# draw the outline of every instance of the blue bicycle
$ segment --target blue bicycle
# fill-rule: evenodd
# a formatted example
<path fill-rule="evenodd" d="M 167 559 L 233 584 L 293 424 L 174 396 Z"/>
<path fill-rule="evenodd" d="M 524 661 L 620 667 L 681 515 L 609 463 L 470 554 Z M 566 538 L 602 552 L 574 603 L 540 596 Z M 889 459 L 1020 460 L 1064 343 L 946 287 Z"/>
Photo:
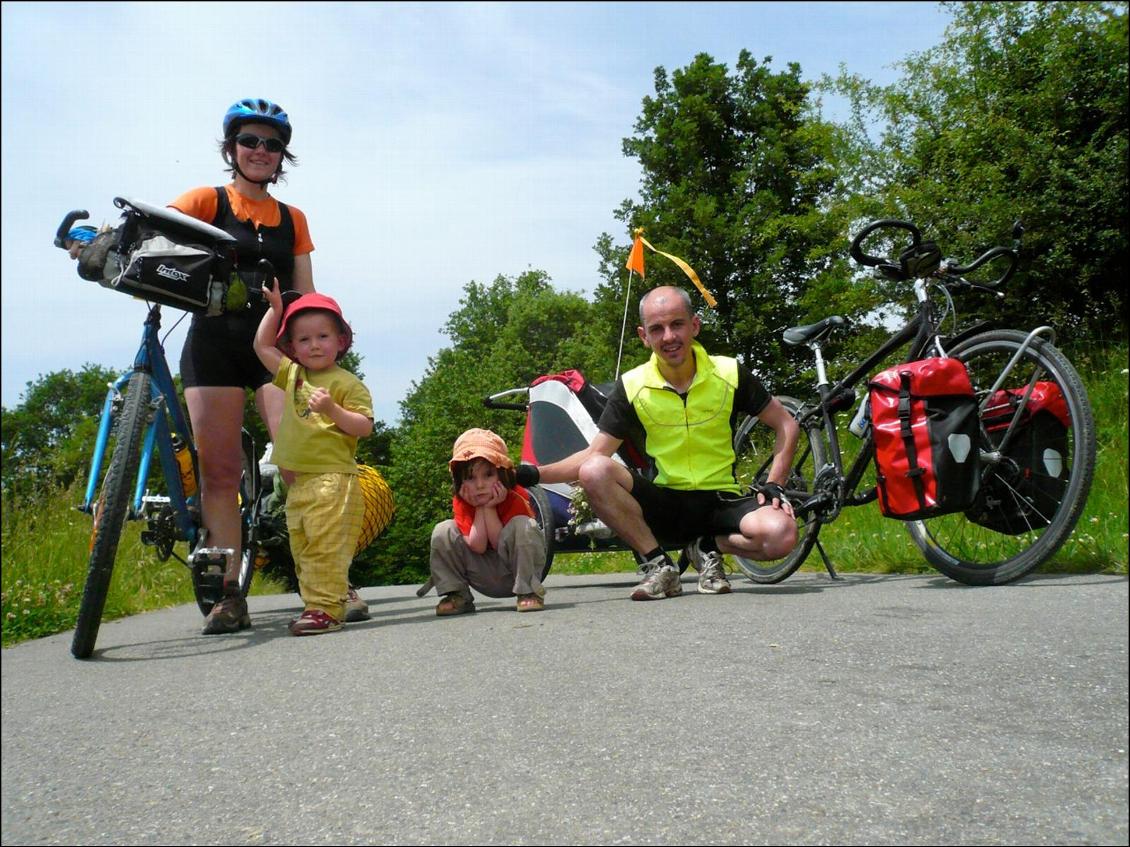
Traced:
<path fill-rule="evenodd" d="M 89 217 L 83 209 L 69 212 L 56 232 L 55 246 L 68 250 L 76 241 L 85 244 L 79 255 L 79 274 L 111 288 L 149 301 L 140 344 L 132 366 L 109 387 L 101 414 L 83 502 L 78 508 L 93 517 L 88 571 L 71 648 L 75 658 L 89 658 L 94 649 L 123 528 L 127 520 L 145 520 L 141 541 L 154 548 L 161 562 L 173 556 L 189 568 L 197 604 L 205 616 L 222 597 L 224 576 L 234 549 L 208 546 L 199 506 L 197 451 L 188 422 L 178 397 L 160 336 L 162 304 L 195 312 L 230 304 L 235 241 L 227 233 L 178 213 L 133 200 L 114 199 L 125 220 L 116 230 L 98 234 L 89 227 L 73 228 L 76 221 Z M 253 438 L 243 430 L 243 472 L 239 492 L 242 529 L 239 588 L 246 597 L 260 552 L 258 533 L 263 494 Z M 160 493 L 150 492 L 154 455 L 158 459 Z M 188 544 L 187 559 L 175 553 L 179 542 Z"/>

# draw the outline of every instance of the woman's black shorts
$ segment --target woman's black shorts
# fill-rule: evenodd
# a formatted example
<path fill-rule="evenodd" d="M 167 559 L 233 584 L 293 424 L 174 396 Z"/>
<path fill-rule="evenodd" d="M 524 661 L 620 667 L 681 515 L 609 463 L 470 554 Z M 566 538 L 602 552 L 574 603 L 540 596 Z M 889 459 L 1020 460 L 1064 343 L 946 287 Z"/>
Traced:
<path fill-rule="evenodd" d="M 180 358 L 180 373 L 184 387 L 242 387 L 254 390 L 272 381 L 272 376 L 259 360 L 253 349 L 253 341 L 258 321 L 253 322 L 245 315 L 223 315 L 212 318 L 194 318 L 188 332 Z"/>

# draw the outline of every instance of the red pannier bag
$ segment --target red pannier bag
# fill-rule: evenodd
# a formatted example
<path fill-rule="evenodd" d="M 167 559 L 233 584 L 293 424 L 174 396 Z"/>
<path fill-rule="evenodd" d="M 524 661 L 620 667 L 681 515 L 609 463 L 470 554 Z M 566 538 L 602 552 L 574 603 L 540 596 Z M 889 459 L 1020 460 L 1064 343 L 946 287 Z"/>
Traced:
<path fill-rule="evenodd" d="M 980 430 L 977 405 L 966 367 L 959 360 L 946 357 L 901 364 L 877 374 L 868 384 L 875 448 L 879 503 L 884 516 L 905 520 L 922 519 L 967 510 L 977 498 L 980 476 L 979 442 Z"/>
<path fill-rule="evenodd" d="M 1003 450 L 1004 460 L 981 488 L 976 502 L 966 515 L 975 522 L 1000 533 L 1017 535 L 1047 526 L 1057 510 L 1066 490 L 1068 479 L 1068 435 L 1071 425 L 1066 399 L 1056 382 L 1040 381 L 1034 384 L 1029 395 L 1026 388 L 1000 389 L 990 397 L 981 416 L 992 445 L 998 448 L 1018 412 L 1022 400 L 1027 393 L 1028 399 Z"/>

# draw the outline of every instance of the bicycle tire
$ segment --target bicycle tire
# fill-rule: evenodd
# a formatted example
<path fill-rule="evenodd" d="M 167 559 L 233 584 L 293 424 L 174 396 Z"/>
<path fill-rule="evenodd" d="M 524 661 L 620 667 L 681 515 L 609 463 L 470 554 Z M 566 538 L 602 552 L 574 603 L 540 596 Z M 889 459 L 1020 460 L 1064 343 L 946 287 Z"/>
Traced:
<path fill-rule="evenodd" d="M 752 581 L 761 584 L 775 584 L 787 579 L 804 563 L 816 542 L 820 525 L 819 519 L 815 514 L 797 517 L 798 541 L 791 552 L 783 558 L 769 561 L 761 561 L 733 555 L 737 568 Z M 765 480 L 767 463 L 775 433 L 751 416 L 738 428 L 735 438 L 736 474 L 743 489 Z M 802 442 L 796 455 L 786 488 L 790 500 L 795 508 L 812 493 L 815 476 L 825 464 L 826 451 L 821 429 L 815 425 L 801 426 Z M 779 395 L 778 400 L 794 418 L 798 418 L 802 405 L 798 399 Z"/>
<path fill-rule="evenodd" d="M 141 442 L 148 414 L 150 391 L 150 376 L 137 371 L 129 380 L 123 409 L 115 428 L 116 438 L 105 477 L 95 504 L 88 570 L 71 646 L 72 655 L 79 659 L 89 658 L 93 652 L 110 584 L 118 546 L 127 516 L 132 485 L 139 467 Z"/>
<path fill-rule="evenodd" d="M 239 588 L 243 598 L 248 595 L 254 574 L 256 562 L 260 552 L 258 525 L 258 511 L 261 501 L 261 479 L 253 441 L 245 429 L 242 434 L 241 453 L 242 470 L 239 490 L 241 523 L 241 548 L 239 578 Z M 203 572 L 202 568 L 194 565 L 191 570 L 195 598 L 199 609 L 206 618 L 214 606 L 223 596 L 223 578 L 217 579 Z"/>
<path fill-rule="evenodd" d="M 1063 353 L 1045 340 L 1036 338 L 1010 375 L 1003 387 L 1024 387 L 1034 375 L 1039 379 L 1054 381 L 1065 398 L 1070 419 L 1066 443 L 1069 456 L 1057 456 L 1055 480 L 1064 480 L 1062 496 L 1035 504 L 1035 498 L 1006 477 L 1017 469 L 1005 463 L 984 466 L 981 491 L 1008 491 L 1024 509 L 1038 508 L 1038 521 L 1030 520 L 1023 532 L 1003 533 L 974 521 L 968 511 L 907 523 L 907 529 L 929 564 L 950 578 L 968 585 L 991 585 L 1008 583 L 1022 578 L 1050 559 L 1060 548 L 1074 528 L 1085 505 L 1093 478 L 1096 448 L 1093 414 L 1082 379 Z M 1028 335 L 1012 330 L 993 330 L 973 336 L 948 352 L 965 363 L 979 400 L 984 397 Z M 1027 480 L 1045 469 L 1037 467 L 1026 469 Z M 995 448 L 984 431 L 982 450 Z"/>
<path fill-rule="evenodd" d="M 548 498 L 541 486 L 535 485 L 527 489 L 531 496 L 531 504 L 535 514 L 535 518 L 544 537 L 545 545 L 545 557 L 541 568 L 540 579 L 544 580 L 550 571 L 555 554 L 555 518 Z"/>

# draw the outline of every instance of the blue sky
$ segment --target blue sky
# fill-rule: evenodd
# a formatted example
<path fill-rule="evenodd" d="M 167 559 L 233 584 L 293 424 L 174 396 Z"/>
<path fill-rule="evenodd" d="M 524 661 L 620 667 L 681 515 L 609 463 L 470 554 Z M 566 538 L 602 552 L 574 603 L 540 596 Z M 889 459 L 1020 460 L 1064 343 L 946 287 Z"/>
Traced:
<path fill-rule="evenodd" d="M 81 280 L 51 239 L 66 210 L 86 207 L 94 224 L 118 221 L 112 198 L 126 195 L 162 205 L 189 188 L 225 182 L 217 147 L 223 113 L 235 99 L 263 96 L 279 102 L 291 115 L 299 164 L 273 193 L 306 212 L 311 225 L 315 285 L 338 299 L 352 324 L 378 418 L 394 424 L 402 400 L 447 340 L 440 331 L 466 284 L 542 268 L 560 289 L 590 293 L 597 282 L 594 244 L 602 231 L 629 240 L 612 213 L 624 199 L 637 197 L 639 165 L 620 152 L 645 96 L 653 92 L 654 68 L 681 69 L 702 51 L 732 67 L 743 47 L 778 71 L 795 61 L 809 80 L 845 68 L 877 83 L 897 80 L 896 62 L 938 44 L 950 15 L 935 3 L 2 3 L 2 313 L 2 403 L 16 406 L 28 382 L 43 374 L 92 362 L 117 369 L 129 366 L 138 343 L 145 305 Z M 169 334 L 166 351 L 175 371 L 188 320 Z M 165 309 L 166 329 L 179 313 Z"/>

